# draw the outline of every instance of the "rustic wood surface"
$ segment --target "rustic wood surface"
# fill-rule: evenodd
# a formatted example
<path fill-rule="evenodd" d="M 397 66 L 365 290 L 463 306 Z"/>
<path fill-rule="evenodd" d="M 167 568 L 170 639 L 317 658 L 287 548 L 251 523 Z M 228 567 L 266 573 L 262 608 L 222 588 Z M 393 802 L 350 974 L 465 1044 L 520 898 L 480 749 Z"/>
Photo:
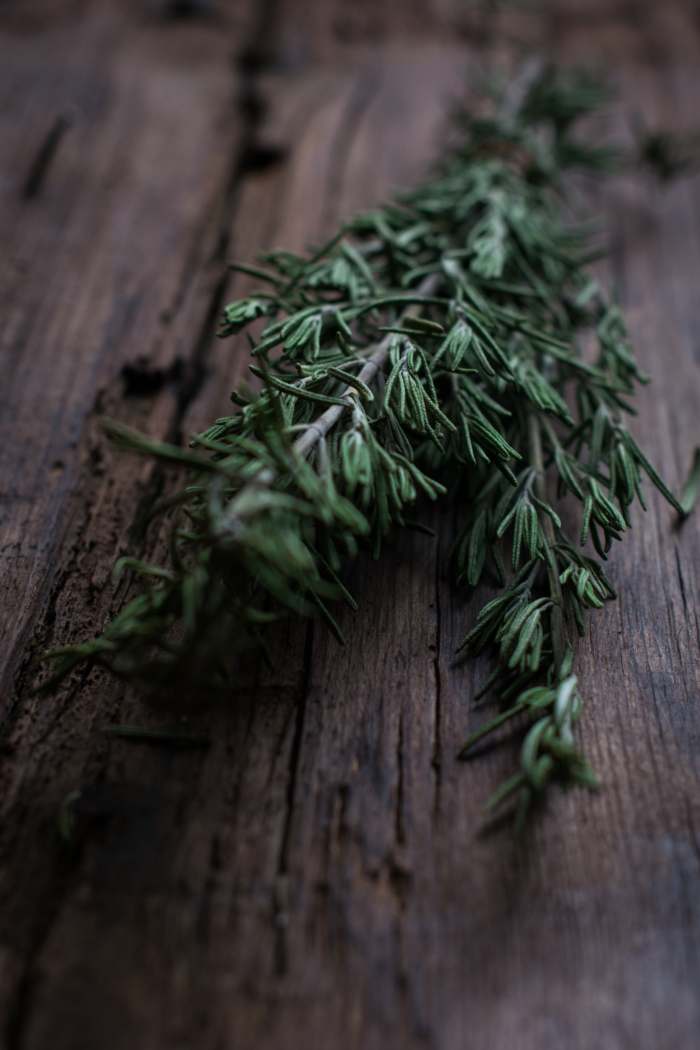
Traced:
<path fill-rule="evenodd" d="M 451 656 L 485 595 L 456 595 L 439 571 L 454 525 L 452 514 L 432 513 L 439 536 L 393 535 L 378 566 L 360 558 L 345 571 L 362 613 L 339 613 L 349 646 L 340 650 L 322 625 L 289 622 L 276 635 L 277 672 L 250 663 L 247 685 L 232 705 L 190 723 L 211 729 L 211 748 L 185 750 L 106 739 L 101 727 L 112 720 L 171 725 L 101 673 L 82 674 L 52 700 L 38 700 L 29 692 L 44 648 L 97 632 L 130 595 L 123 582 L 115 595 L 109 573 L 119 552 L 158 553 L 159 534 L 128 538 L 130 518 L 169 483 L 159 470 L 110 451 L 97 423 L 106 415 L 176 441 L 227 411 L 229 393 L 246 373 L 246 346 L 214 339 L 218 310 L 248 285 L 226 275 L 225 260 L 277 246 L 298 249 L 427 171 L 444 135 L 444 115 L 468 56 L 492 39 L 490 19 L 461 0 L 239 0 L 223 3 L 5 0 L 0 7 L 0 376 L 0 546 L 4 600 L 0 609 L 0 1029 L 6 1050 L 305 1050 L 433 1047 L 437 1050 L 689 1050 L 700 1045 L 699 518 L 679 526 L 655 493 L 611 563 L 619 595 L 575 648 L 587 699 L 579 737 L 604 784 L 601 792 L 554 795 L 534 821 L 524 851 L 513 859 L 507 825 L 484 826 L 481 804 L 517 761 L 512 740 L 464 765 L 453 760 L 458 744 L 486 715 L 470 706 L 487 666 Z M 628 180 L 611 185 L 598 199 L 611 224 L 611 263 L 643 367 L 655 381 L 640 394 L 641 421 L 632 426 L 672 487 L 678 492 L 700 433 L 700 179 L 696 175 L 661 192 Z M 504 28 L 559 55 L 596 57 L 612 64 L 623 90 L 618 119 L 636 107 L 652 125 L 698 126 L 700 23 L 692 5 L 547 1 L 535 19 L 507 13 Z M 69 792 L 78 792 L 72 841 L 60 840 L 56 814 Z"/>

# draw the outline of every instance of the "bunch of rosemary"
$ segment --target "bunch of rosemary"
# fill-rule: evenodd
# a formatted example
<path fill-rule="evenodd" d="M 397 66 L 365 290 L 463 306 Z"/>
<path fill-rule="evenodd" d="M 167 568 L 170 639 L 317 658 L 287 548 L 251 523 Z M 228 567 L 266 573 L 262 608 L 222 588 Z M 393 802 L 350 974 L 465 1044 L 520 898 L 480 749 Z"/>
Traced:
<path fill-rule="evenodd" d="M 491 806 L 520 791 L 519 820 L 550 782 L 594 784 L 594 776 L 575 745 L 572 730 L 582 703 L 564 623 L 570 619 L 583 635 L 585 612 L 616 596 L 599 561 L 583 551 L 588 539 L 601 561 L 630 525 L 629 507 L 641 494 L 644 473 L 677 510 L 681 509 L 622 422 L 636 382 L 647 382 L 638 369 L 619 308 L 587 273 L 586 233 L 563 222 L 561 198 L 567 169 L 609 170 L 616 160 L 610 149 L 585 144 L 572 133 L 577 121 L 605 102 L 605 91 L 587 74 L 527 67 L 486 120 L 459 115 L 460 139 L 432 180 L 380 209 L 359 215 L 309 258 L 275 250 L 263 257 L 264 267 L 233 266 L 264 281 L 265 288 L 225 308 L 221 336 L 236 334 L 260 318 L 266 321 L 259 343 L 249 337 L 262 392 L 231 395 L 239 410 L 196 437 L 190 450 L 157 443 L 111 422 L 104 427 L 120 447 L 190 470 L 189 484 L 154 507 L 152 514 L 173 514 L 168 569 L 123 557 L 114 570 L 130 569 L 141 575 L 145 590 L 118 615 L 99 638 L 48 653 L 54 667 L 42 690 L 51 690 L 80 662 L 105 666 L 152 697 L 183 705 L 231 688 L 233 657 L 251 644 L 264 644 L 260 629 L 278 614 L 264 609 L 263 592 L 298 614 L 319 613 L 343 641 L 327 603 L 338 597 L 357 607 L 340 580 L 341 557 L 368 546 L 376 559 L 391 525 L 405 526 L 404 510 L 419 494 L 459 500 L 467 515 L 450 554 L 458 586 L 476 587 L 488 561 L 502 582 L 502 593 L 480 611 L 477 623 L 460 645 L 475 653 L 492 646 L 496 665 L 479 696 L 494 688 L 510 706 L 467 740 L 460 754 L 509 718 L 522 714 L 532 722 L 522 744 L 521 769 L 495 794 Z M 568 536 L 550 502 L 546 472 L 581 504 L 580 531 Z M 585 360 L 577 338 L 587 330 L 598 339 L 596 360 Z"/>

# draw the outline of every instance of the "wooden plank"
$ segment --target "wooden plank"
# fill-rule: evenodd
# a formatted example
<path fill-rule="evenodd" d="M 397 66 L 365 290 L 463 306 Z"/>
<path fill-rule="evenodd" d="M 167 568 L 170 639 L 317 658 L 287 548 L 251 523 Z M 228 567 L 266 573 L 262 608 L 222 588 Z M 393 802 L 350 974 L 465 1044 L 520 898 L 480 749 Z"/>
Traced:
<path fill-rule="evenodd" d="M 27 697 L 30 661 L 52 637 L 82 636 L 99 628 L 112 605 L 109 575 L 129 517 L 143 499 L 153 498 L 163 480 L 150 468 L 112 457 L 96 423 L 107 414 L 162 436 L 176 435 L 183 407 L 196 388 L 205 337 L 213 326 L 233 181 L 245 132 L 236 104 L 235 67 L 230 66 L 230 47 L 242 49 L 255 24 L 242 3 L 229 36 L 212 23 L 182 25 L 142 17 L 143 11 L 96 3 L 80 13 L 65 8 L 44 13 L 37 30 L 10 20 L 2 39 L 3 178 L 1 212 L 4 233 L 2 363 L 2 567 L 5 598 L 0 615 L 2 637 L 3 769 L 3 1027 L 21 1028 L 22 996 L 32 981 L 22 960 L 31 958 L 54 911 L 69 866 L 54 848 L 56 801 L 86 775 L 84 763 L 100 763 L 99 722 L 92 732 L 94 693 L 67 709 L 74 687 L 56 703 L 43 704 Z M 65 111 L 72 119 L 40 187 L 30 199 L 22 196 L 27 175 L 46 135 Z M 130 395 L 122 371 L 127 364 L 162 388 L 157 396 Z M 122 692 L 105 684 L 96 688 L 107 706 Z"/>
<path fill-rule="evenodd" d="M 697 685 L 697 519 L 674 531 L 670 511 L 653 496 L 611 564 L 622 599 L 603 613 L 576 651 L 587 700 L 580 736 L 604 782 L 600 794 L 554 795 L 535 822 L 527 849 L 513 862 L 506 827 L 484 831 L 480 806 L 517 759 L 509 744 L 463 766 L 453 760 L 454 748 L 486 716 L 469 705 L 488 663 L 451 657 L 485 595 L 456 595 L 438 573 L 453 527 L 452 515 L 433 514 L 438 541 L 410 533 L 393 538 L 378 566 L 360 558 L 346 572 L 362 614 L 340 613 L 349 644 L 341 651 L 322 626 L 287 623 L 277 641 L 278 671 L 249 666 L 250 684 L 231 707 L 200 718 L 214 739 L 206 754 L 104 740 L 100 726 L 112 719 L 167 723 L 97 673 L 50 701 L 31 700 L 20 681 L 2 755 L 0 983 L 8 1050 L 90 1047 L 402 1047 L 692 1047 L 698 1040 Z M 244 343 L 212 343 L 209 316 L 222 264 L 215 248 L 231 208 L 231 253 L 248 259 L 264 247 L 302 248 L 347 215 L 419 176 L 438 148 L 441 105 L 454 89 L 464 54 L 434 43 L 365 53 L 323 69 L 265 76 L 273 104 L 261 140 L 292 147 L 285 160 L 239 179 L 225 203 L 239 131 L 226 123 L 231 87 L 223 62 L 231 42 L 216 43 L 206 25 L 167 41 L 152 27 L 120 31 L 89 16 L 75 49 L 97 39 L 95 71 L 111 86 L 97 130 L 102 168 L 88 170 L 70 211 L 62 197 L 25 232 L 25 213 L 12 236 L 34 246 L 44 235 L 52 259 L 13 294 L 8 360 L 15 363 L 20 447 L 37 478 L 31 518 L 8 518 L 10 533 L 35 560 L 12 562 L 18 596 L 31 578 L 41 580 L 18 607 L 16 655 L 44 607 L 55 574 L 51 614 L 36 645 L 85 635 L 115 607 L 107 577 L 132 509 L 161 483 L 151 472 L 109 452 L 96 431 L 96 416 L 108 411 L 158 434 L 193 431 L 227 409 L 228 392 L 245 374 Z M 602 202 L 613 224 L 614 257 L 639 354 L 655 384 L 641 395 L 643 445 L 677 491 L 698 433 L 698 379 L 693 338 L 700 184 L 696 178 L 672 189 L 661 203 L 630 183 L 610 189 Z M 624 94 L 665 119 L 700 90 L 696 69 L 677 63 L 672 70 L 628 71 Z M 184 406 L 175 380 L 153 397 L 122 400 L 119 373 L 137 346 L 154 368 L 203 360 L 205 373 Z M 70 790 L 81 790 L 73 844 L 61 847 L 56 834 L 57 807 Z M 55 338 L 29 344 L 46 380 L 38 387 L 21 337 L 34 306 Z M 82 69 L 66 35 L 46 37 L 42 59 L 64 55 L 67 70 Z M 173 98 L 158 86 L 173 70 L 186 104 L 182 124 L 168 118 Z M 57 440 L 71 459 L 52 495 L 46 482 Z M 58 385 L 73 350 L 90 383 Z M 133 112 L 141 122 L 135 161 L 124 167 L 122 143 L 133 135 Z M 13 57 L 19 80 L 43 36 Z M 174 309 L 170 339 L 161 335 L 157 311 Z M 232 298 L 251 285 L 236 275 L 226 290 Z M 85 143 L 75 138 L 73 168 L 84 162 Z M 74 269 L 60 264 L 77 238 Z M 82 319 L 94 308 L 99 339 Z M 161 171 L 147 159 L 173 152 Z"/>

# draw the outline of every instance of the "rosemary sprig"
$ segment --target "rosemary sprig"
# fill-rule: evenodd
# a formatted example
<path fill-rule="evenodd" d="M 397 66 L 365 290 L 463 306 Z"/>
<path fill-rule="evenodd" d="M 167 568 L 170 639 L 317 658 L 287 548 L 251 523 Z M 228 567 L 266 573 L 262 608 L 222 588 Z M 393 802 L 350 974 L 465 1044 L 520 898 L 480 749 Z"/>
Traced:
<path fill-rule="evenodd" d="M 475 732 L 458 753 L 465 757 L 484 736 L 515 716 L 531 722 L 522 746 L 520 771 L 491 798 L 490 808 L 519 793 L 518 826 L 550 782 L 594 784 L 596 780 L 575 745 L 572 730 L 582 706 L 566 622 L 585 630 L 585 612 L 616 596 L 600 563 L 581 550 L 589 538 L 601 561 L 630 525 L 629 507 L 642 493 L 643 473 L 679 512 L 690 506 L 698 487 L 698 462 L 681 507 L 623 424 L 635 383 L 647 381 L 637 367 L 619 307 L 586 272 L 586 232 L 563 222 L 561 196 L 571 166 L 607 172 L 614 153 L 574 137 L 575 124 L 605 101 L 606 91 L 585 75 L 530 63 L 488 118 L 458 115 L 462 136 L 432 180 L 380 209 L 363 213 L 307 258 L 280 251 L 265 254 L 259 266 L 234 265 L 270 286 L 226 307 L 220 335 L 230 336 L 265 318 L 251 371 L 263 381 L 262 392 L 233 393 L 238 410 L 196 437 L 188 450 L 159 443 L 111 422 L 104 427 L 120 447 L 190 470 L 189 483 L 152 511 L 173 515 L 168 569 L 122 558 L 114 571 L 131 570 L 142 578 L 145 590 L 118 615 L 99 638 L 47 653 L 54 670 L 40 689 L 50 691 L 80 662 L 98 664 L 140 687 L 153 701 L 186 708 L 232 688 L 236 655 L 252 645 L 264 645 L 262 627 L 287 609 L 322 616 L 342 643 L 342 634 L 326 603 L 339 598 L 355 604 L 338 577 L 342 557 L 368 546 L 376 557 L 391 525 L 412 525 L 402 515 L 418 494 L 459 499 L 466 517 L 449 556 L 459 586 L 477 586 L 488 562 L 502 581 L 502 593 L 484 607 L 460 646 L 476 653 L 493 646 L 498 661 L 480 696 L 495 688 L 509 707 Z M 567 492 L 582 505 L 580 535 L 567 537 L 547 490 L 549 472 L 561 497 Z M 584 360 L 576 338 L 583 329 L 597 333 L 596 361 Z"/>

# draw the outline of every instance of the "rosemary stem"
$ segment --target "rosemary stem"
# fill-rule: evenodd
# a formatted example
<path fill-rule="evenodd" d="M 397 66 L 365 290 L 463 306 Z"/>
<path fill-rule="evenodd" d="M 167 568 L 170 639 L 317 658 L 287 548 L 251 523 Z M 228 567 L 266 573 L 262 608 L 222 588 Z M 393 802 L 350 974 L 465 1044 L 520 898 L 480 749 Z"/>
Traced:
<path fill-rule="evenodd" d="M 308 427 L 306 431 L 294 444 L 294 448 L 302 457 L 306 457 L 322 436 L 323 438 L 353 403 L 351 395 L 357 391 L 349 385 L 340 397 L 346 400 L 346 406 L 332 405 Z M 358 379 L 369 385 L 385 362 L 391 345 L 392 334 L 384 337 L 358 374 Z M 432 273 L 418 286 L 417 295 L 429 297 L 438 285 L 441 277 L 441 273 Z M 399 319 L 399 323 L 420 313 L 421 303 L 413 303 L 404 310 Z"/>
<path fill-rule="evenodd" d="M 547 567 L 550 593 L 553 603 L 550 613 L 552 643 L 555 671 L 558 678 L 565 659 L 568 642 L 564 618 L 563 595 L 556 558 L 555 549 L 556 538 L 553 523 L 548 514 L 538 511 L 539 518 L 551 553 L 552 565 Z M 528 422 L 528 437 L 530 461 L 536 472 L 535 488 L 538 499 L 547 505 L 548 498 L 540 430 L 539 414 L 532 406 L 528 406 L 527 416 Z"/>

